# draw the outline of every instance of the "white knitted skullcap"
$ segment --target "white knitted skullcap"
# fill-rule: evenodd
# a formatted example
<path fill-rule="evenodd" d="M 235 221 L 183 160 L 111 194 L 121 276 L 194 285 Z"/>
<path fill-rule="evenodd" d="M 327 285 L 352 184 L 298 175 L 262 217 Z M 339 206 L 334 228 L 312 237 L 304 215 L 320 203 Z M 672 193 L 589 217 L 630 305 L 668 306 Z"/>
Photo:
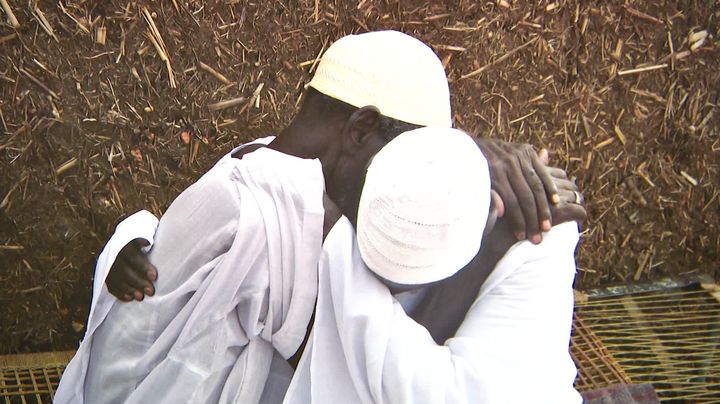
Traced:
<path fill-rule="evenodd" d="M 446 75 L 441 62 L 433 51 L 427 45 L 412 37 L 397 31 L 380 31 L 342 37 L 331 45 L 321 58 L 314 76 L 308 85 L 326 95 L 359 108 L 370 105 L 377 107 L 383 116 L 422 126 L 438 126 L 451 127 L 451 114 L 449 90 Z"/>
<path fill-rule="evenodd" d="M 451 276 L 464 267 L 478 252 L 489 211 L 491 194 L 489 170 L 485 157 L 471 138 L 459 130 L 449 128 L 427 127 L 403 133 L 387 144 L 373 159 L 369 167 L 359 206 L 357 222 L 357 240 L 362 259 L 370 269 L 382 278 L 398 284 L 417 285 L 434 282 Z"/>

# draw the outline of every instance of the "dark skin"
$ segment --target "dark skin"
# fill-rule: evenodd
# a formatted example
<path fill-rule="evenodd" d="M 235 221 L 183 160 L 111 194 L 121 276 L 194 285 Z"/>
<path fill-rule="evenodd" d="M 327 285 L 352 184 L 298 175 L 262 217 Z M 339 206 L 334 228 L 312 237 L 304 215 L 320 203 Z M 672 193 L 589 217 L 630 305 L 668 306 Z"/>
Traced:
<path fill-rule="evenodd" d="M 551 177 L 534 175 L 538 172 L 542 172 L 546 166 L 538 154 L 528 145 L 514 145 L 509 143 L 491 139 L 476 139 L 476 142 L 485 155 L 504 155 L 503 159 L 489 159 L 492 187 L 499 197 L 494 199 L 497 203 L 498 215 L 503 218 L 506 211 L 508 224 L 519 241 L 528 238 L 533 244 L 539 244 L 543 238 L 541 232 L 549 231 L 552 226 L 551 206 L 559 202 L 558 190 Z M 525 178 L 527 181 L 514 181 L 513 178 Z M 537 198 L 536 195 L 545 195 L 547 193 L 547 198 Z"/>
<path fill-rule="evenodd" d="M 394 294 L 419 287 L 428 287 L 425 297 L 410 315 L 414 320 L 427 329 L 435 341 L 440 344 L 454 335 L 477 296 L 482 285 L 500 260 L 512 245 L 517 242 L 509 218 L 497 219 L 497 205 L 494 201 L 483 239 L 481 249 L 467 265 L 451 277 L 429 285 L 400 285 L 378 277 L 389 289 Z M 573 221 L 581 222 L 585 220 L 586 214 L 584 207 L 575 203 L 575 194 L 578 190 L 576 184 L 568 179 L 564 170 L 552 167 L 547 167 L 559 196 L 558 204 L 552 206 L 551 213 L 558 224 Z M 323 240 L 342 214 L 339 208 L 328 196 L 324 194 L 324 204 L 325 210 Z M 302 354 L 310 331 L 297 352 L 287 361 L 295 368 Z M 547 151 L 542 151 L 539 156 L 547 165 Z"/>
<path fill-rule="evenodd" d="M 321 103 L 313 101 L 313 97 L 307 97 L 296 117 L 268 147 L 283 153 L 303 158 L 317 158 L 321 162 L 328 195 L 354 224 L 366 168 L 370 158 L 389 142 L 390 137 L 380 129 L 380 113 L 372 105 L 356 109 L 349 114 L 325 109 Z M 483 150 L 490 165 L 493 190 L 500 217 L 505 211 L 514 234 L 522 236 L 529 233 L 531 241 L 540 242 L 540 232 L 550 225 L 550 204 L 547 195 L 556 195 L 557 191 L 546 169 L 535 153 L 530 154 L 525 146 L 514 147 L 493 141 L 477 139 L 478 146 Z M 160 275 L 156 267 L 149 262 L 146 255 L 140 248 L 148 243 L 144 240 L 136 239 L 122 249 L 111 269 L 106 282 L 110 293 L 123 301 L 140 300 L 155 294 L 154 283 Z M 550 185 L 541 189 L 537 187 L 537 183 Z M 526 167 L 538 167 L 540 171 L 531 171 Z M 526 225 L 525 220 L 533 220 L 533 225 Z M 517 206 L 525 207 L 526 212 Z M 500 159 L 506 162 L 496 162 Z"/>

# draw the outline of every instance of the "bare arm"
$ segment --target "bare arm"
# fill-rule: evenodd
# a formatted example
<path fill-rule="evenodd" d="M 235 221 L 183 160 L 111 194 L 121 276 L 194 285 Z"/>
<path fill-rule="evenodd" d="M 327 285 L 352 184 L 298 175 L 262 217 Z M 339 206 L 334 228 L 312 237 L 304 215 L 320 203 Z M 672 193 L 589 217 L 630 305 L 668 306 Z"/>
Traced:
<path fill-rule="evenodd" d="M 478 296 L 479 290 L 498 262 L 517 241 L 513 234 L 511 223 L 507 217 L 498 221 L 493 230 L 483 238 L 482 247 L 473 260 L 454 276 L 430 287 L 425 298 L 411 314 L 413 319 L 427 328 L 435 341 L 440 344 L 455 334 L 470 307 Z M 547 171 L 551 174 L 561 201 L 556 205 L 551 205 L 551 211 L 556 225 L 565 222 L 574 221 L 581 222 L 585 220 L 586 214 L 583 206 L 575 203 L 577 187 L 574 183 L 568 180 L 563 169 L 549 167 Z"/>

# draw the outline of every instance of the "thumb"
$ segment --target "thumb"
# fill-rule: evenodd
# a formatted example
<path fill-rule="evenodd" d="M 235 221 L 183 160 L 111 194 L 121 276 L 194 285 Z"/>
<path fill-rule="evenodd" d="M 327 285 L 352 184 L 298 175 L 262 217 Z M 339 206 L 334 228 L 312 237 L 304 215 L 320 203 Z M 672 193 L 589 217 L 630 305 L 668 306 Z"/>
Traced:
<path fill-rule="evenodd" d="M 549 152 L 547 149 L 543 148 L 543 150 L 542 148 L 538 154 L 538 155 L 540 159 L 545 165 L 549 165 Z"/>
<path fill-rule="evenodd" d="M 491 211 L 495 212 L 497 217 L 500 218 L 504 216 L 504 203 L 502 199 L 498 193 L 493 189 L 491 192 Z"/>
<path fill-rule="evenodd" d="M 147 240 L 142 238 L 137 238 L 133 240 L 133 242 L 136 247 L 140 248 L 149 246 L 150 244 L 151 243 Z"/>

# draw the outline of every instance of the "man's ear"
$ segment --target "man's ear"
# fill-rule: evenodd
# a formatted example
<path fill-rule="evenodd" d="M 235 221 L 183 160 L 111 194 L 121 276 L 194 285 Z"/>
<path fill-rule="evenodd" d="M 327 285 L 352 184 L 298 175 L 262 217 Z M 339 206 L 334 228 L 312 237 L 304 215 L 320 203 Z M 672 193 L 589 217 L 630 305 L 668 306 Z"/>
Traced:
<path fill-rule="evenodd" d="M 365 106 L 355 111 L 348 119 L 346 125 L 346 130 L 347 138 L 354 147 L 362 146 L 370 135 L 378 129 L 380 123 L 381 115 L 378 109 L 373 106 Z"/>

